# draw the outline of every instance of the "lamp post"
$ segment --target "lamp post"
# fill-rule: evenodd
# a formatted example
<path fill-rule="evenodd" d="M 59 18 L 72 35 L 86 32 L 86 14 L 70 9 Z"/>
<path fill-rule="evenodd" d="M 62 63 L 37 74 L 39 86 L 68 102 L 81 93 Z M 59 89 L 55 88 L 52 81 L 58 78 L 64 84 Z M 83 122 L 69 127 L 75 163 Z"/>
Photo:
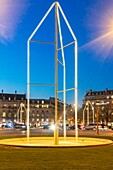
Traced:
<path fill-rule="evenodd" d="M 98 117 L 99 105 L 97 108 L 96 118 L 97 122 L 97 127 L 96 131 L 97 135 L 99 135 L 99 131 L 98 124 Z"/>

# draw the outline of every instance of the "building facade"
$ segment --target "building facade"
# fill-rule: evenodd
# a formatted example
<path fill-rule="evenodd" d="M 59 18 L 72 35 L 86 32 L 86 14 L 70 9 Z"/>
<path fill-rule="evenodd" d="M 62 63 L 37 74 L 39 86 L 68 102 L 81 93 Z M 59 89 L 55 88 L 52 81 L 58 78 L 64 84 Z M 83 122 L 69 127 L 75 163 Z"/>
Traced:
<path fill-rule="evenodd" d="M 3 90 L 1 94 L 0 92 L 0 123 L 3 124 L 7 124 L 8 121 L 17 122 L 25 123 L 26 125 L 27 103 L 26 94 L 17 94 L 17 91 L 13 94 L 4 93 Z M 30 124 L 33 125 L 38 126 L 44 123 L 45 122 L 50 123 L 54 123 L 55 111 L 55 98 L 53 97 L 48 98 L 50 99 L 30 99 L 30 117 L 29 115 Z M 63 121 L 63 107 L 64 105 L 62 101 L 58 100 L 58 119 L 59 123 L 62 123 Z M 67 115 L 67 121 L 69 122 L 74 119 L 74 113 L 72 112 L 73 110 L 71 105 L 66 105 Z"/>
<path fill-rule="evenodd" d="M 85 122 L 86 122 L 88 113 L 89 111 L 89 122 L 92 122 L 93 112 L 94 109 L 94 118 L 96 123 L 97 119 L 97 115 L 98 117 L 98 121 L 102 123 L 102 122 L 104 123 L 113 122 L 113 90 L 109 90 L 106 88 L 105 90 L 101 91 L 92 91 L 94 90 L 87 91 L 84 97 L 83 104 L 84 112 L 86 113 L 85 116 Z"/>

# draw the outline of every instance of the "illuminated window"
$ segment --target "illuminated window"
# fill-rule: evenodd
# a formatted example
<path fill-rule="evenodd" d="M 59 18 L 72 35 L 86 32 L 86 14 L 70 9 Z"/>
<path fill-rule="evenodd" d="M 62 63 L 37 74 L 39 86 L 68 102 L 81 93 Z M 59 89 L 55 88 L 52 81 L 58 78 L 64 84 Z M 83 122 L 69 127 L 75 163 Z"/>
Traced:
<path fill-rule="evenodd" d="M 36 120 L 39 121 L 39 119 Z"/>
<path fill-rule="evenodd" d="M 5 123 L 5 119 L 2 119 L 2 123 Z"/>
<path fill-rule="evenodd" d="M 42 109 L 44 107 L 42 104 Z"/>
<path fill-rule="evenodd" d="M 39 117 L 39 114 L 37 114 L 37 117 Z"/>
<path fill-rule="evenodd" d="M 44 119 L 42 119 L 42 122 L 44 122 Z"/>
<path fill-rule="evenodd" d="M 32 122 L 34 122 L 34 118 L 32 118 Z"/>
<path fill-rule="evenodd" d="M 6 117 L 6 112 L 3 112 L 3 117 Z"/>
<path fill-rule="evenodd" d="M 16 119 L 14 119 L 14 122 L 16 122 Z"/>
<path fill-rule="evenodd" d="M 46 119 L 47 122 L 50 120 Z"/>
<path fill-rule="evenodd" d="M 44 114 L 42 114 L 42 117 L 44 117 Z"/>
<path fill-rule="evenodd" d="M 14 117 L 16 117 L 16 114 L 14 114 Z"/>
<path fill-rule="evenodd" d="M 107 99 L 109 99 L 109 96 L 107 96 Z"/>
<path fill-rule="evenodd" d="M 47 108 L 49 108 L 49 105 L 47 105 Z"/>
<path fill-rule="evenodd" d="M 44 104 L 44 101 L 42 101 L 42 104 Z"/>
<path fill-rule="evenodd" d="M 34 114 L 32 114 L 32 117 L 34 117 Z"/>
<path fill-rule="evenodd" d="M 10 100 L 11 100 L 10 96 L 9 99 Z"/>
<path fill-rule="evenodd" d="M 14 107 L 16 107 L 16 104 L 14 104 Z"/>
<path fill-rule="evenodd" d="M 110 97 L 113 98 L 113 95 Z"/>
<path fill-rule="evenodd" d="M 36 105 L 37 108 L 39 108 L 39 105 Z"/>
<path fill-rule="evenodd" d="M 2 106 L 6 107 L 8 105 L 5 104 Z"/>
<path fill-rule="evenodd" d="M 39 103 L 39 101 L 36 102 Z"/>

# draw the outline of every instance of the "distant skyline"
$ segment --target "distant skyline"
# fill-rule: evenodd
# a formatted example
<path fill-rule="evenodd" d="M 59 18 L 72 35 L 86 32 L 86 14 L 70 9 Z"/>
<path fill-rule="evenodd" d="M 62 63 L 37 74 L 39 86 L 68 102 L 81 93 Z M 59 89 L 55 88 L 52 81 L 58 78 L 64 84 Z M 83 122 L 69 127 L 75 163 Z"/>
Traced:
<path fill-rule="evenodd" d="M 75 1 L 65 0 L 67 1 L 58 0 L 77 38 L 78 42 L 79 51 L 78 52 L 78 89 L 79 93 L 78 100 L 80 106 L 85 94 L 89 89 L 96 90 L 113 89 L 113 78 L 112 74 L 113 62 L 113 11 L 112 13 L 113 5 L 113 0 L 73 0 Z M 26 93 L 27 91 L 27 40 L 42 18 L 51 5 L 55 1 L 51 0 L 42 1 L 32 0 L 0 0 L 0 60 L 1 58 L 0 67 L 0 87 L 1 91 L 4 90 L 4 93 L 14 93 L 16 89 L 18 93 Z M 54 83 L 54 47 L 49 45 L 45 46 L 37 44 L 31 44 L 31 82 L 36 82 L 40 79 L 40 83 L 46 82 L 50 83 Z M 37 33 L 34 38 L 35 39 L 46 41 L 54 41 L 54 11 L 52 11 L 45 22 Z M 73 83 L 72 79 L 73 75 L 73 46 L 65 50 L 66 55 L 67 67 L 68 74 L 67 75 L 67 88 L 73 87 Z M 54 97 L 54 88 L 43 88 L 32 87 L 31 98 L 49 98 L 50 96 Z M 72 37 L 71 37 L 61 16 L 61 20 L 62 28 L 64 45 L 72 41 Z M 73 93 L 68 91 L 67 96 L 67 103 L 73 103 Z M 59 81 L 59 89 L 62 90 L 62 84 L 61 80 L 62 76 L 60 72 Z M 62 95 L 58 97 L 62 100 Z M 59 65 L 59 70 L 62 70 Z"/>

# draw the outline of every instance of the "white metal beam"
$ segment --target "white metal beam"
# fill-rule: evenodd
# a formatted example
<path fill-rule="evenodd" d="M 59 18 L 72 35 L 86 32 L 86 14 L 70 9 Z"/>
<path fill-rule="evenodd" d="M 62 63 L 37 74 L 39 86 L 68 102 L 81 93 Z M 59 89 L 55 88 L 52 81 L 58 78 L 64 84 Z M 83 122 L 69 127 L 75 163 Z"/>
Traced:
<path fill-rule="evenodd" d="M 64 91 L 63 95 L 64 101 L 64 110 L 63 108 L 64 114 L 64 138 L 66 138 L 66 68 L 64 55 L 63 42 L 62 34 L 60 22 L 59 11 L 57 7 L 57 11 L 58 17 L 57 15 L 58 19 L 58 25 L 60 40 L 61 49 L 63 64 L 63 87 Z"/>

